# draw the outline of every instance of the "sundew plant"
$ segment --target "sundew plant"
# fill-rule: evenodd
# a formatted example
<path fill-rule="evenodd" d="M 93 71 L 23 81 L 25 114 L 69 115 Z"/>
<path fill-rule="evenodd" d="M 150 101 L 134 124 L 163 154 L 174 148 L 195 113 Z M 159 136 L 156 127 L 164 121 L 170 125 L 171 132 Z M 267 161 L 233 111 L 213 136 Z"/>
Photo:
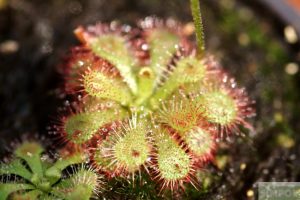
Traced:
<path fill-rule="evenodd" d="M 101 186 L 101 179 L 94 169 L 83 164 L 86 159 L 84 154 L 79 151 L 68 151 L 67 148 L 59 152 L 55 159 L 48 154 L 46 154 L 44 149 L 37 141 L 26 141 L 16 147 L 9 161 L 0 165 L 0 172 L 2 184 L 0 182 L 0 200 L 10 199 L 15 200 L 33 200 L 37 199 L 50 200 L 56 199 L 75 200 L 79 197 L 83 200 L 87 200 L 98 194 L 99 189 Z"/>
<path fill-rule="evenodd" d="M 172 19 L 163 20 L 155 17 L 148 17 L 137 22 L 136 26 L 123 25 L 115 22 L 98 24 L 85 27 L 79 26 L 74 32 L 81 44 L 73 48 L 66 62 L 59 69 L 65 81 L 63 91 L 74 100 L 60 115 L 59 122 L 54 125 L 51 132 L 59 136 L 60 140 L 73 148 L 78 150 L 87 157 L 86 161 L 94 170 L 78 170 L 69 179 L 61 178 L 61 172 L 62 168 L 43 172 L 36 183 L 30 180 L 33 185 L 27 186 L 36 188 L 35 198 L 41 195 L 56 194 L 56 189 L 60 184 L 54 185 L 58 179 L 52 180 L 53 174 L 69 187 L 72 194 L 84 195 L 89 199 L 91 191 L 95 191 L 97 180 L 95 172 L 109 183 L 111 180 L 120 179 L 134 184 L 136 179 L 142 180 L 140 184 L 153 184 L 158 195 L 162 194 L 167 191 L 183 192 L 187 184 L 199 188 L 199 181 L 196 177 L 196 173 L 203 170 L 208 162 L 212 161 L 219 145 L 218 141 L 240 134 L 240 128 L 253 130 L 247 119 L 255 115 L 253 107 L 253 102 L 248 96 L 244 88 L 239 87 L 234 78 L 227 73 L 213 56 L 205 51 L 203 28 L 200 12 L 200 5 L 198 0 L 191 0 L 191 9 L 194 20 L 194 27 L 188 27 Z M 88 172 L 93 184 L 82 186 L 73 182 L 70 187 L 68 180 L 81 175 Z M 196 36 L 196 44 L 190 37 L 194 32 Z M 45 190 L 43 185 L 44 181 L 48 184 Z M 97 192 L 100 197 L 102 192 Z M 144 177 L 147 181 L 143 182 Z"/>

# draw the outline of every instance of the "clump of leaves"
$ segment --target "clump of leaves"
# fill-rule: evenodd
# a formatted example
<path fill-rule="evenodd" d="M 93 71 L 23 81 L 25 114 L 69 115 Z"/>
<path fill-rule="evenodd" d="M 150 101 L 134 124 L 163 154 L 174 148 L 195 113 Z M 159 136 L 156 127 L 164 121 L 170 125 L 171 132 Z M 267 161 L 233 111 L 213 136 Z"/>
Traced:
<path fill-rule="evenodd" d="M 155 18 L 148 18 L 139 23 L 139 27 L 120 26 L 115 24 L 100 24 L 84 29 L 80 26 L 75 32 L 84 45 L 73 49 L 69 62 L 64 69 L 66 80 L 66 92 L 79 96 L 80 100 L 69 115 L 64 116 L 58 129 L 64 139 L 72 143 L 86 147 L 92 152 L 94 164 L 110 177 L 125 176 L 136 173 L 147 172 L 160 183 L 162 189 L 183 187 L 184 181 L 196 184 L 192 177 L 196 170 L 202 168 L 205 163 L 213 159 L 213 152 L 217 149 L 216 139 L 238 131 L 240 125 L 251 127 L 244 119 L 252 116 L 254 112 L 250 105 L 252 103 L 243 89 L 238 88 L 236 82 L 221 68 L 216 60 L 208 55 L 198 58 L 195 53 L 193 45 L 180 31 L 181 26 L 174 21 L 170 20 L 164 22 Z"/>
<path fill-rule="evenodd" d="M 91 168 L 84 167 L 83 165 L 77 168 L 73 167 L 73 171 L 67 176 L 65 176 L 63 170 L 71 167 L 71 166 L 85 162 L 85 156 L 80 152 L 68 154 L 62 151 L 59 158 L 54 162 L 48 155 L 43 153 L 44 151 L 43 147 L 37 142 L 30 142 L 28 141 L 21 144 L 14 150 L 12 158 L 7 162 L 1 164 L 0 171 L 0 175 L 2 176 L 2 180 L 0 184 L 0 199 L 4 200 L 8 198 L 15 200 L 26 199 L 34 200 L 43 199 L 57 199 L 74 200 L 79 198 L 82 199 L 90 199 L 92 195 L 96 194 L 100 183 L 99 175 Z"/>
<path fill-rule="evenodd" d="M 69 142 L 82 147 L 91 153 L 93 164 L 99 168 L 109 179 L 117 177 L 129 178 L 139 174 L 148 173 L 152 179 L 160 185 L 160 191 L 167 189 L 176 190 L 184 187 L 184 183 L 190 183 L 196 186 L 197 182 L 194 177 L 197 170 L 201 170 L 207 162 L 211 161 L 218 146 L 217 141 L 234 133 L 238 133 L 241 126 L 252 129 L 246 120 L 255 114 L 252 104 L 244 88 L 239 88 L 234 80 L 220 65 L 214 57 L 204 52 L 202 27 L 199 12 L 200 6 L 198 0 L 192 0 L 192 9 L 196 25 L 196 32 L 198 40 L 198 50 L 183 30 L 184 26 L 171 19 L 165 21 L 155 18 L 149 17 L 139 22 L 136 27 L 121 25 L 115 22 L 108 24 L 98 24 L 94 26 L 80 27 L 75 30 L 75 34 L 82 44 L 72 49 L 71 55 L 67 63 L 61 70 L 66 81 L 64 91 L 68 94 L 77 97 L 78 101 L 69 108 L 69 114 L 65 114 L 54 132 L 59 132 L 62 139 Z"/>

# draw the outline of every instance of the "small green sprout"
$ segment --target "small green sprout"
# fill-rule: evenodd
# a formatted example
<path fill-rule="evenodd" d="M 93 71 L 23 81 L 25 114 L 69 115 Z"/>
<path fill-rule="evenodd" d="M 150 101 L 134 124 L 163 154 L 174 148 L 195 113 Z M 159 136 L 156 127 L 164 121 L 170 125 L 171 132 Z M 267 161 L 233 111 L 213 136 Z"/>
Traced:
<path fill-rule="evenodd" d="M 79 170 L 75 170 L 69 177 L 65 177 L 63 171 L 68 167 L 85 162 L 86 158 L 81 152 L 75 153 L 68 156 L 60 157 L 55 163 L 44 153 L 44 149 L 39 143 L 27 141 L 21 144 L 14 150 L 12 159 L 6 163 L 2 163 L 0 169 L 0 174 L 3 178 L 0 184 L 0 199 L 5 200 L 9 198 L 14 200 L 21 199 L 28 199 L 32 200 L 45 199 L 57 199 L 74 200 L 79 198 L 88 200 L 90 199 L 99 186 L 99 175 L 96 174 L 94 170 L 86 168 L 82 166 Z"/>

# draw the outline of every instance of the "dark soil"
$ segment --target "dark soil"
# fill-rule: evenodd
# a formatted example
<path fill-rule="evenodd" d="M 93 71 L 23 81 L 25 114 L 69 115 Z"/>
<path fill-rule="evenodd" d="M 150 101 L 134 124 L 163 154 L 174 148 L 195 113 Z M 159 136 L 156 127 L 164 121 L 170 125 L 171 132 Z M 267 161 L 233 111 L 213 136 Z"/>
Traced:
<path fill-rule="evenodd" d="M 215 160 L 202 175 L 203 185 L 200 192 L 188 187 L 185 199 L 255 199 L 251 195 L 251 191 L 256 192 L 256 182 L 261 181 L 300 181 L 300 125 L 299 121 L 300 115 L 299 73 L 293 74 L 287 72 L 291 63 L 299 67 L 300 55 L 298 45 L 291 46 L 286 43 L 282 36 L 282 26 L 255 3 L 246 4 L 232 0 L 223 0 L 219 1 L 203 0 L 204 5 L 202 6 L 208 51 L 214 54 L 231 74 L 235 76 L 240 84 L 246 86 L 252 98 L 256 100 L 257 117 L 253 121 L 256 131 L 244 137 L 232 137 L 231 141 L 222 143 Z M 65 99 L 59 95 L 58 86 L 62 83 L 56 68 L 71 46 L 78 44 L 72 32 L 79 25 L 93 24 L 99 21 L 105 21 L 118 20 L 124 23 L 134 24 L 137 19 L 152 15 L 156 15 L 163 18 L 172 17 L 184 22 L 191 21 L 188 1 L 184 0 L 175 1 L 171 0 L 98 0 L 50 0 L 46 1 L 30 0 L 11 0 L 6 8 L 0 9 L 0 47 L 0 80 L 0 142 L 3 152 L 10 142 L 18 140 L 24 135 L 28 137 L 42 137 L 51 138 L 47 132 L 47 127 L 55 117 L 58 106 L 62 106 Z M 12 39 L 19 48 L 9 51 L 2 44 Z"/>

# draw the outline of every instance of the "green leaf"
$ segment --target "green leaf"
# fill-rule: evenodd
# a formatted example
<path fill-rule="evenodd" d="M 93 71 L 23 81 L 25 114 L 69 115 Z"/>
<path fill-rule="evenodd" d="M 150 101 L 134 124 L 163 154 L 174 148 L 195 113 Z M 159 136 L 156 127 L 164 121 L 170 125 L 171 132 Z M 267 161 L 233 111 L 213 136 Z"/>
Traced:
<path fill-rule="evenodd" d="M 203 128 L 197 127 L 196 127 L 184 134 L 181 134 L 183 138 L 184 138 L 190 149 L 196 156 L 198 159 L 203 160 L 207 159 L 206 157 L 212 156 L 211 155 L 212 152 L 215 148 L 215 139 L 210 131 L 207 130 Z"/>
<path fill-rule="evenodd" d="M 136 99 L 134 104 L 138 106 L 142 104 L 146 99 L 152 95 L 154 82 L 155 81 L 155 77 L 154 73 L 152 69 L 148 67 L 142 67 L 138 74 L 138 90 L 137 99 Z"/>
<path fill-rule="evenodd" d="M 51 194 L 41 194 L 43 195 L 39 196 L 39 200 L 55 200 L 53 199 L 58 200 L 64 200 L 64 198 L 59 198 L 55 195 Z"/>
<path fill-rule="evenodd" d="M 198 103 L 204 108 L 203 110 L 203 114 L 209 122 L 215 123 L 220 125 L 223 126 L 229 125 L 235 122 L 236 119 L 238 114 L 237 111 L 237 106 L 234 97 L 229 94 L 221 89 L 220 89 L 218 90 L 217 90 L 205 92 L 197 98 Z"/>
<path fill-rule="evenodd" d="M 92 196 L 98 185 L 98 175 L 94 172 L 90 170 L 82 169 L 75 174 L 69 178 L 63 180 L 58 184 L 53 189 L 52 193 L 64 199 L 69 200 L 89 200 Z"/>
<path fill-rule="evenodd" d="M 34 189 L 34 186 L 28 184 L 18 183 L 3 183 L 5 184 L 0 184 L 0 200 L 6 200 L 10 194 L 20 190 L 23 190 Z"/>
<path fill-rule="evenodd" d="M 161 29 L 155 29 L 150 32 L 150 33 L 147 39 L 150 45 L 150 65 L 154 72 L 155 72 L 156 78 L 156 82 L 158 82 L 160 78 L 161 79 L 164 72 L 167 68 L 167 65 L 170 63 L 171 59 L 174 55 L 177 50 L 176 46 L 179 44 L 179 37 L 176 35 L 167 30 Z"/>
<path fill-rule="evenodd" d="M 117 112 L 113 109 L 108 109 L 106 110 L 97 111 L 91 112 L 87 112 L 75 114 L 68 119 L 66 120 L 65 129 L 65 130 L 67 134 L 67 139 L 73 142 L 73 143 L 80 144 L 84 143 L 91 139 L 99 130 L 101 127 L 114 121 L 120 119 L 125 116 L 123 112 Z"/>
<path fill-rule="evenodd" d="M 167 182 L 168 183 L 175 182 L 183 179 L 189 175 L 191 168 L 191 162 L 189 158 L 189 155 L 172 139 L 168 133 L 163 132 L 161 133 L 157 133 L 160 135 L 156 136 L 157 148 L 157 162 L 159 173 L 160 178 Z"/>
<path fill-rule="evenodd" d="M 20 159 L 15 159 L 11 162 L 6 164 L 2 164 L 0 170 L 0 175 L 9 175 L 11 174 L 18 175 L 24 178 L 25 179 L 30 181 L 30 180 L 32 176 L 31 172 L 27 169 L 26 168 L 22 163 Z"/>
<path fill-rule="evenodd" d="M 14 200 L 39 200 L 39 198 L 38 198 L 42 193 L 41 191 L 37 190 L 31 190 L 31 191 L 19 193 L 14 194 L 11 199 Z"/>
<path fill-rule="evenodd" d="M 48 169 L 46 170 L 45 175 L 50 179 L 52 184 L 53 184 L 61 178 L 62 172 L 63 170 L 69 166 L 80 163 L 84 162 L 87 156 L 82 154 L 84 153 L 78 152 L 69 157 L 61 158 Z"/>
<path fill-rule="evenodd" d="M 199 123 L 200 116 L 202 115 L 202 109 L 199 105 L 199 103 L 192 100 L 192 99 L 175 96 L 175 97 L 170 100 L 164 101 L 162 106 L 160 108 L 156 113 L 157 118 L 157 122 L 168 125 L 178 132 L 179 134 L 184 133 L 189 130 L 198 125 Z"/>
<path fill-rule="evenodd" d="M 165 100 L 171 94 L 180 86 L 187 83 L 193 83 L 201 81 L 205 77 L 206 73 L 206 70 L 204 66 L 201 62 L 201 61 L 193 57 L 187 57 L 178 61 L 176 67 L 172 73 L 170 75 L 164 84 L 156 90 L 153 96 L 150 101 L 150 105 L 151 104 L 153 108 L 157 108 L 161 100 Z"/>
<path fill-rule="evenodd" d="M 86 92 L 90 95 L 94 97 L 107 99 L 119 102 L 122 105 L 128 105 L 132 100 L 131 93 L 129 89 L 126 84 L 125 84 L 120 80 L 115 79 L 117 78 L 111 77 L 98 70 L 91 70 L 83 76 L 83 85 Z"/>
<path fill-rule="evenodd" d="M 149 158 L 150 153 L 151 149 L 147 135 L 148 131 L 146 123 L 143 122 L 137 123 L 133 120 L 130 126 L 124 125 L 124 130 L 117 134 L 119 136 L 112 136 L 106 140 L 112 140 L 115 142 L 107 141 L 113 144 L 112 148 L 114 153 L 113 159 L 116 160 L 116 164 L 118 167 L 122 167 L 126 169 L 130 174 L 140 169 L 140 167 L 146 163 Z"/>
<path fill-rule="evenodd" d="M 126 46 L 126 42 L 124 38 L 116 35 L 110 35 L 106 34 L 108 35 L 103 35 L 95 39 L 90 41 L 90 45 L 94 53 L 99 56 L 107 60 L 113 64 L 119 70 L 121 75 L 124 79 L 133 93 L 136 94 L 137 92 L 137 86 L 135 77 L 132 71 L 132 65 L 133 67 L 135 65 L 135 61 L 131 55 L 130 54 L 129 50 Z"/>
<path fill-rule="evenodd" d="M 43 169 L 41 161 L 41 154 L 44 150 L 42 146 L 39 144 L 35 142 L 23 142 L 14 152 L 16 156 L 26 161 L 33 173 L 37 174 L 39 177 L 43 177 Z"/>

